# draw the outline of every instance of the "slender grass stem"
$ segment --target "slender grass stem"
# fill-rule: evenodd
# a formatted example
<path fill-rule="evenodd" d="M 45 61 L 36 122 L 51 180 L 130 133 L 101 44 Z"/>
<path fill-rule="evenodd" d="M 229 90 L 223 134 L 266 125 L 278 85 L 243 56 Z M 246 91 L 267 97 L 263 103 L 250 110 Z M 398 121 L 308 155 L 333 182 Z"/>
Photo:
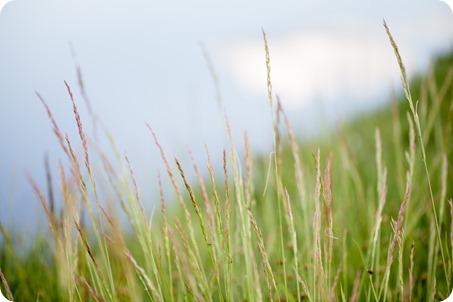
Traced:
<path fill-rule="evenodd" d="M 406 98 L 409 104 L 410 108 L 416 127 L 416 129 L 422 154 L 422 159 L 428 184 L 429 191 L 436 232 L 437 240 L 439 244 L 447 286 L 450 289 L 450 281 L 448 277 L 447 268 L 447 263 L 444 254 L 444 250 L 441 236 L 439 223 L 431 181 L 428 167 L 426 154 L 422 132 L 420 122 L 419 116 L 417 110 L 417 103 L 414 108 L 414 105 L 411 94 L 406 72 L 405 67 L 396 44 L 384 19 L 384 25 L 391 44 L 393 48 L 398 62 L 402 77 L 402 83 Z"/>

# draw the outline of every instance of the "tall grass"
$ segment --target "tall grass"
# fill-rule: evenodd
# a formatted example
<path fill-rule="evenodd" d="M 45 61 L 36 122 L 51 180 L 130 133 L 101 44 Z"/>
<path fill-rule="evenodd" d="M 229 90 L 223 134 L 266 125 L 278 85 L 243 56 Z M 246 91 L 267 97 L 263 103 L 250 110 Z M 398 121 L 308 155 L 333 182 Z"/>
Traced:
<path fill-rule="evenodd" d="M 401 71 L 406 103 L 394 103 L 393 108 L 337 127 L 337 131 L 312 141 L 298 142 L 279 98 L 272 93 L 270 46 L 263 31 L 265 62 L 267 69 L 267 83 L 274 145 L 271 157 L 253 157 L 247 132 L 244 136 L 245 152 L 238 152 L 227 113 L 224 118 L 229 141 L 222 154 L 223 167 L 215 167 L 206 145 L 206 166 L 199 166 L 188 149 L 196 179 L 188 178 L 188 170 L 177 157 L 171 162 L 152 128 L 146 125 L 165 165 L 166 179 L 158 172 L 160 214 L 150 212 L 137 184 L 132 160 L 120 154 L 110 133 L 104 131 L 116 156 L 112 160 L 89 142 L 70 85 L 65 82 L 73 111 L 83 152 L 82 159 L 74 151 L 75 139 L 63 135 L 44 97 L 37 95 L 43 104 L 59 143 L 67 157 L 68 167 L 58 164 L 61 210 L 55 206 L 49 175 L 48 198 L 29 176 L 30 181 L 47 217 L 52 237 L 38 240 L 24 260 L 16 254 L 17 245 L 7 231 L 0 225 L 4 241 L 0 255 L 0 277 L 7 296 L 16 300 L 101 301 L 358 301 L 434 301 L 446 298 L 452 290 L 453 246 L 453 207 L 450 188 L 452 147 L 450 133 L 453 117 L 451 77 L 453 73 L 453 59 L 449 58 L 447 70 L 416 80 L 421 102 L 414 103 L 403 62 L 388 26 L 383 23 Z M 168 201 L 169 192 L 164 191 L 166 181 L 170 183 L 177 203 Z M 125 215 L 128 226 L 120 222 L 117 204 Z M 100 158 L 101 166 L 92 166 L 93 158 Z"/>

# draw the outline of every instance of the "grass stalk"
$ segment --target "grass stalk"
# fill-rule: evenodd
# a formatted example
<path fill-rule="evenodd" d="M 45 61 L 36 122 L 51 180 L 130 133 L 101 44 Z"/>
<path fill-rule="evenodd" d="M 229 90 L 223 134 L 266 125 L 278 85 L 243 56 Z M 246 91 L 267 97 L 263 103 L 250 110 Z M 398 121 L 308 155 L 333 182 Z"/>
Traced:
<path fill-rule="evenodd" d="M 277 110 L 277 122 L 275 117 L 273 103 L 273 96 L 271 76 L 271 71 L 270 54 L 267 40 L 265 32 L 263 28 L 262 32 L 265 51 L 265 56 L 267 75 L 267 86 L 271 117 L 272 123 L 274 147 L 274 153 L 273 153 L 275 179 L 277 191 L 276 201 L 278 205 L 278 213 L 280 237 L 281 252 L 283 272 L 283 276 L 287 276 L 284 237 L 283 227 L 282 208 L 282 203 L 284 198 L 284 194 L 281 176 L 280 149 L 280 139 L 278 127 L 278 121 L 279 115 Z M 285 296 L 286 300 L 288 300 L 288 286 L 286 277 L 284 278 Z"/>
<path fill-rule="evenodd" d="M 414 107 L 414 104 L 412 98 L 408 81 L 405 67 L 399 52 L 399 50 L 384 19 L 384 26 L 395 54 L 401 73 L 402 83 L 405 95 L 408 102 L 415 123 L 418 136 L 420 144 L 422 155 L 422 159 L 424 167 L 429 190 L 432 209 L 436 231 L 437 239 L 442 257 L 444 272 L 448 288 L 450 288 L 450 282 L 445 264 L 446 264 L 439 223 L 433 192 L 429 171 L 428 167 L 426 154 L 419 116 L 417 110 L 417 106 Z"/>
<path fill-rule="evenodd" d="M 6 296 L 9 300 L 14 301 L 13 296 L 7 281 L 3 273 L 0 268 L 0 278 L 4 287 L 6 291 Z"/>

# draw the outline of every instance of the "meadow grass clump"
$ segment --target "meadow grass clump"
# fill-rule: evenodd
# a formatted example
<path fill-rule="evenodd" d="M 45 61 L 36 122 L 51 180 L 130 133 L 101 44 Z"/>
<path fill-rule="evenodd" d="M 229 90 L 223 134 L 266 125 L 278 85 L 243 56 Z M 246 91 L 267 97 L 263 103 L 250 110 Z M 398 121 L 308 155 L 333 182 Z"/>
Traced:
<path fill-rule="evenodd" d="M 0 251 L 1 292 L 18 301 L 346 301 L 435 301 L 449 297 L 453 282 L 453 210 L 451 185 L 453 144 L 451 137 L 453 118 L 453 54 L 440 58 L 427 76 L 415 79 L 411 90 L 401 56 L 387 25 L 383 23 L 401 71 L 406 102 L 393 101 L 391 109 L 383 109 L 363 118 L 357 118 L 314 140 L 298 142 L 280 100 L 272 91 L 270 48 L 263 30 L 268 91 L 274 147 L 271 157 L 254 157 L 246 132 L 244 136 L 245 152 L 238 152 L 227 113 L 224 118 L 229 141 L 221 155 L 222 167 L 214 166 L 207 145 L 205 166 L 199 165 L 188 149 L 196 181 L 188 177 L 188 168 L 177 157 L 170 161 L 151 126 L 147 126 L 164 163 L 166 177 L 158 171 L 158 179 L 160 214 L 148 211 L 135 177 L 134 163 L 125 155 L 120 154 L 110 133 L 105 131 L 115 155 L 112 159 L 90 144 L 70 86 L 65 81 L 83 151 L 81 159 L 73 149 L 74 139 L 63 135 L 43 96 L 36 94 L 43 104 L 69 165 L 59 164 L 59 196 L 63 204 L 59 212 L 52 197 L 47 197 L 29 175 L 30 181 L 48 219 L 51 236 L 39 236 L 24 257 L 17 254 L 17 238 L 0 225 L 3 241 Z M 168 180 L 177 202 L 170 202 L 164 184 Z M 117 206 L 127 221 L 127 225 L 121 221 Z M 99 159 L 102 166 L 92 166 L 93 159 Z"/>

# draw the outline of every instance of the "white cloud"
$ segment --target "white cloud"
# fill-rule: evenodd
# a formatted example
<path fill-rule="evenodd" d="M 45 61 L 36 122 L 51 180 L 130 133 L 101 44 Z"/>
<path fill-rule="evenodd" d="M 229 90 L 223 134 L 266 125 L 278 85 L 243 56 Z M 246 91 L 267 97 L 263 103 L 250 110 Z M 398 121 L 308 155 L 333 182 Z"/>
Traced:
<path fill-rule="evenodd" d="M 392 83 L 399 82 L 400 77 L 394 55 L 383 28 L 379 25 L 374 28 L 374 32 L 360 29 L 360 24 L 345 24 L 340 28 L 336 29 L 300 32 L 271 39 L 268 34 L 271 62 L 271 74 L 274 92 L 280 94 L 286 106 L 296 107 L 300 108 L 320 98 L 325 102 L 343 102 L 345 97 L 355 100 L 375 100 L 384 96 Z M 399 46 L 408 71 L 410 75 L 426 67 L 434 50 L 444 49 L 451 44 L 453 31 L 441 21 L 433 22 L 432 18 L 426 22 L 420 22 L 420 29 L 412 27 L 396 26 L 394 31 Z M 263 40 L 250 40 L 236 43 L 225 51 L 227 66 L 235 79 L 245 90 L 254 95 L 266 95 L 266 71 Z M 381 32 L 376 30 L 381 27 Z"/>
<path fill-rule="evenodd" d="M 388 45 L 369 38 L 325 32 L 312 32 L 308 33 L 300 33 L 269 41 L 271 61 L 271 74 L 274 91 L 282 95 L 283 99 L 287 106 L 301 107 L 319 97 L 327 100 L 332 99 L 337 95 L 345 93 L 359 95 L 369 95 L 378 92 L 376 82 L 384 82 L 387 86 L 394 70 L 394 60 L 388 56 L 391 52 Z M 234 77 L 245 89 L 254 94 L 261 94 L 266 92 L 266 72 L 263 43 L 259 41 L 248 41 L 237 44 L 228 50 L 227 54 L 228 62 Z"/>

